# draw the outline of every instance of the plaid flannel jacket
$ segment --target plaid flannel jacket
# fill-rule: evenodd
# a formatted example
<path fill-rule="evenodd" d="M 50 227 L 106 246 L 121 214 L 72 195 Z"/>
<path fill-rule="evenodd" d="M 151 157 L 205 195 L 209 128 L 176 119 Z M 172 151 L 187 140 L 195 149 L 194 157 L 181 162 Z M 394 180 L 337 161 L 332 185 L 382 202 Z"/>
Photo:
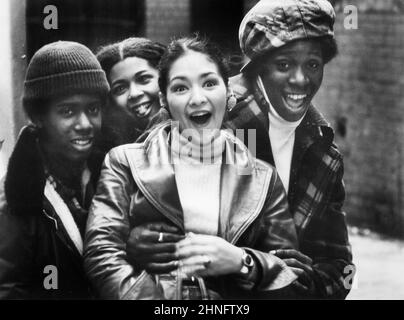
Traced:
<path fill-rule="evenodd" d="M 347 282 L 347 278 L 352 280 L 352 273 L 355 269 L 352 264 L 352 255 L 348 237 L 345 214 L 342 210 L 345 194 L 343 179 L 343 159 L 336 146 L 333 142 L 334 134 L 328 123 L 312 105 L 307 112 L 303 120 L 296 130 L 294 148 L 293 152 L 288 197 L 290 209 L 294 217 L 299 240 L 299 247 L 301 252 L 313 259 L 312 293 L 300 295 L 296 289 L 296 298 L 320 298 L 343 299 L 349 292 L 349 285 L 353 282 Z M 244 142 L 257 157 L 274 165 L 268 131 L 269 127 L 268 113 L 269 107 L 255 80 L 249 79 L 241 74 L 229 80 L 239 103 L 229 113 L 226 122 L 226 126 L 232 129 L 243 129 Z M 256 148 L 248 141 L 246 129 L 255 129 L 256 137 Z"/>

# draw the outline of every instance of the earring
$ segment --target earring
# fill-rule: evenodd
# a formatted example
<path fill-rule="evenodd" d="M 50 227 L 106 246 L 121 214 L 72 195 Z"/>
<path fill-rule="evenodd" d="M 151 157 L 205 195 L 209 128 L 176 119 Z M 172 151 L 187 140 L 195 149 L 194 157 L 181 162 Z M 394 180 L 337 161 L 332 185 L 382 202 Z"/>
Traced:
<path fill-rule="evenodd" d="M 162 108 L 168 109 L 166 103 L 166 99 L 164 95 L 163 96 L 162 92 L 159 92 L 158 95 L 159 99 L 159 103 Z"/>
<path fill-rule="evenodd" d="M 237 100 L 235 95 L 232 89 L 229 89 L 229 95 L 227 99 L 227 103 L 226 107 L 228 111 L 231 111 L 237 103 Z"/>

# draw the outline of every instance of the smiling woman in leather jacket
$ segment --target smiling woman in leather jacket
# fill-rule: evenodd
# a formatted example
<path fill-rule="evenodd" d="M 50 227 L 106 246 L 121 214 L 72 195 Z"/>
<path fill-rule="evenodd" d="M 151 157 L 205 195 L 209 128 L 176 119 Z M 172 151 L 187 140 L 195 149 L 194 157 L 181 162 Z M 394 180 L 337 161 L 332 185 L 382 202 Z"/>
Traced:
<path fill-rule="evenodd" d="M 87 227 L 85 246 L 85 266 L 87 274 L 101 297 L 112 299 L 191 299 L 258 298 L 289 285 L 297 278 L 282 260 L 271 254 L 270 250 L 296 248 L 297 239 L 293 222 L 288 210 L 285 192 L 274 168 L 253 157 L 241 141 L 225 130 L 221 130 L 229 90 L 227 86 L 228 79 L 226 66 L 219 52 L 208 43 L 196 38 L 184 38 L 171 43 L 161 61 L 159 86 L 162 92 L 162 103 L 168 106 L 172 119 L 159 124 L 149 135 L 144 142 L 121 146 L 114 149 L 107 155 L 90 212 Z M 171 227 L 172 233 L 158 232 L 154 241 L 165 247 L 165 237 L 172 237 L 175 232 L 178 236 L 175 251 L 178 263 L 173 272 L 160 274 L 149 272 L 127 254 L 126 243 L 132 228 L 151 223 L 163 223 Z"/>
<path fill-rule="evenodd" d="M 93 144 L 101 125 L 101 108 L 105 101 L 109 88 L 105 75 L 96 58 L 88 48 L 78 43 L 59 41 L 45 46 L 38 50 L 30 61 L 24 85 L 23 106 L 34 125 L 23 127 L 10 159 L 5 180 L 1 180 L 0 191 L 0 299 L 87 299 L 93 297 L 82 266 L 83 237 L 87 216 L 87 210 L 91 200 L 103 158 L 99 158 L 93 150 Z"/>

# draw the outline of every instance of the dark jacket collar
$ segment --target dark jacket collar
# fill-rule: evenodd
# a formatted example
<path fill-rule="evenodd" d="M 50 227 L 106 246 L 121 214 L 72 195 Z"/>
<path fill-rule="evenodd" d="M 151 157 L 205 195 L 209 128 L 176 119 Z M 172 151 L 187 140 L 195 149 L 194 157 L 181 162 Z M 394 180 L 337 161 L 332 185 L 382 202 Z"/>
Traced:
<path fill-rule="evenodd" d="M 45 172 L 38 147 L 37 141 L 38 135 L 37 130 L 32 126 L 26 126 L 21 131 L 14 149 L 9 160 L 5 183 L 5 193 L 7 202 L 11 212 L 21 214 L 28 214 L 34 212 L 41 211 L 43 200 L 43 192 L 45 184 Z"/>
<path fill-rule="evenodd" d="M 310 105 L 301 123 L 296 130 L 296 137 L 301 137 L 305 139 L 302 142 L 309 146 L 317 140 L 320 139 L 329 146 L 331 144 L 334 138 L 334 134 L 333 130 L 320 112 L 312 105 Z"/>
<path fill-rule="evenodd" d="M 274 162 L 268 132 L 269 126 L 268 112 L 269 106 L 263 94 L 257 84 L 255 78 L 240 74 L 230 79 L 231 85 L 239 103 L 234 109 L 232 123 L 233 127 L 239 126 L 257 130 L 258 141 L 260 150 L 257 150 L 257 156 L 262 159 L 274 165 Z M 296 179 L 301 162 L 308 149 L 314 144 L 321 146 L 327 149 L 332 145 L 334 137 L 333 131 L 329 124 L 315 107 L 312 104 L 307 111 L 299 126 L 296 129 L 295 140 L 292 161 L 291 179 L 290 188 Z M 241 109 L 237 110 L 238 106 Z"/>

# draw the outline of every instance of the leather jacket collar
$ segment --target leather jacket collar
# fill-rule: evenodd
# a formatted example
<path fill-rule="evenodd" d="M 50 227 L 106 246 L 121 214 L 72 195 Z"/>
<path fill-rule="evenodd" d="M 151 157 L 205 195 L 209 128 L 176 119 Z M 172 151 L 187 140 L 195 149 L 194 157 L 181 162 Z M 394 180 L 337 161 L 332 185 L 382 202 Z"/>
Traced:
<path fill-rule="evenodd" d="M 235 243 L 248 226 L 259 214 L 264 204 L 273 171 L 271 166 L 253 158 L 245 146 L 234 135 L 224 131 L 225 143 L 224 161 L 221 172 L 221 182 L 219 235 L 230 242 Z M 159 125 L 157 130 L 154 130 L 142 144 L 135 144 L 127 145 L 124 152 L 134 179 L 138 187 L 149 201 L 165 216 L 169 219 L 185 233 L 184 220 L 175 179 L 174 168 L 170 161 L 169 135 L 171 124 L 170 120 Z M 230 164 L 226 157 L 233 160 Z"/>

